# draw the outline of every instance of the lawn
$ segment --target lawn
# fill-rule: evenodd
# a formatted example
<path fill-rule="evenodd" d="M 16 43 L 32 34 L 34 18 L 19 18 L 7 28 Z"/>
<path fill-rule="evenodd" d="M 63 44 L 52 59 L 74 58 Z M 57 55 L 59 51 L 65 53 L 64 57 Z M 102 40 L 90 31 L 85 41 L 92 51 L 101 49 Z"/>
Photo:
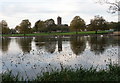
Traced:
<path fill-rule="evenodd" d="M 56 35 L 75 35 L 77 33 L 75 32 L 53 32 L 51 33 L 41 33 L 27 34 L 4 34 L 1 36 L 14 36 L 12 37 L 19 36 L 43 36 Z M 86 31 L 82 32 L 78 32 L 78 36 L 80 34 L 95 34 L 95 31 Z M 101 34 L 109 33 L 109 31 L 99 31 L 96 33 Z"/>

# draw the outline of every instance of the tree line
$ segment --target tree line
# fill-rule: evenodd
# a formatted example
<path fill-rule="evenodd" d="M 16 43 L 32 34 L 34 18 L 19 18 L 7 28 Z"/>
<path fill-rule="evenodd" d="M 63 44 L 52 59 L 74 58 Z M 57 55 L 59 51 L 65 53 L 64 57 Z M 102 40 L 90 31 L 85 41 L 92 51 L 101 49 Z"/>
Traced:
<path fill-rule="evenodd" d="M 52 32 L 77 32 L 75 33 L 82 31 L 97 31 L 95 32 L 99 31 L 110 30 L 120 31 L 120 22 L 107 22 L 103 17 L 98 15 L 99 16 L 95 16 L 94 18 L 90 20 L 90 24 L 86 25 L 85 21 L 79 16 L 75 16 L 71 22 L 70 21 L 70 26 L 66 25 L 68 24 L 60 25 L 56 25 L 54 20 L 52 19 L 48 19 L 44 21 L 40 20 L 39 20 L 36 22 L 35 23 L 33 27 L 31 27 L 31 23 L 28 19 L 22 20 L 20 24 L 15 27 L 14 29 L 10 29 L 8 26 L 7 22 L 4 20 L 3 19 L 0 23 L 0 26 L 2 30 L 0 31 L 2 31 L 1 34 L 14 34 L 18 33 L 25 34 L 36 33 L 47 32 L 51 33 Z"/>

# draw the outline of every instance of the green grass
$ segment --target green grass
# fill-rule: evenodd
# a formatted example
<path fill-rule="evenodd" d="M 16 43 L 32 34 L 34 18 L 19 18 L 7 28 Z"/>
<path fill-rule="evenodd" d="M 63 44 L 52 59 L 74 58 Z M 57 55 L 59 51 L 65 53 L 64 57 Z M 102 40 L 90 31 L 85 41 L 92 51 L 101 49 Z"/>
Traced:
<path fill-rule="evenodd" d="M 58 72 L 52 72 L 51 74 L 47 73 L 45 73 L 43 77 L 39 76 L 38 77 L 36 80 L 37 81 L 118 81 L 119 78 L 120 80 L 120 67 L 119 67 L 115 65 L 113 66 L 109 66 L 109 69 L 107 70 L 102 70 L 96 71 L 98 70 L 91 67 L 90 69 L 84 69 L 81 67 L 75 71 L 74 71 L 70 69 L 63 69 L 62 71 Z"/>
<path fill-rule="evenodd" d="M 70 69 L 63 69 L 60 71 L 55 71 L 50 73 L 48 72 L 44 73 L 43 76 L 36 76 L 38 77 L 33 80 L 30 80 L 34 82 L 37 81 L 43 82 L 46 81 L 120 81 L 120 66 L 116 65 L 112 65 L 110 64 L 108 69 L 105 70 L 101 69 L 98 71 L 96 71 L 98 70 L 92 67 L 89 69 L 85 69 L 81 67 L 80 68 L 76 70 Z M 11 81 L 18 82 L 19 76 L 17 75 L 18 76 L 13 76 L 10 71 L 9 73 L 5 73 L 1 76 L 3 76 L 2 79 L 3 77 L 3 82 L 7 81 Z M 24 81 L 26 80 L 21 80 Z M 29 79 L 28 81 L 30 81 Z"/>
<path fill-rule="evenodd" d="M 75 32 L 54 32 L 50 33 L 41 33 L 27 34 L 23 35 L 25 34 L 4 34 L 1 36 L 43 36 L 56 35 L 75 35 L 77 33 Z M 85 32 L 78 32 L 78 34 L 95 34 L 95 31 L 85 31 L 87 32 L 83 31 Z M 109 33 L 109 31 L 98 31 L 98 35 L 99 34 Z"/>

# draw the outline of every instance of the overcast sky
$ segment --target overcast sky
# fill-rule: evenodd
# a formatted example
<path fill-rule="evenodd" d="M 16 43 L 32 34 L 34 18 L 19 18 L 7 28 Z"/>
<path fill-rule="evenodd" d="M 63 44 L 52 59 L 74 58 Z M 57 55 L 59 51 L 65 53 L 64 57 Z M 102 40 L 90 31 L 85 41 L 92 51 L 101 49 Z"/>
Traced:
<path fill-rule="evenodd" d="M 35 22 L 39 20 L 46 20 L 51 18 L 55 20 L 55 24 L 57 22 L 56 20 L 58 16 L 61 16 L 62 18 L 62 22 L 63 24 L 67 24 L 69 25 L 71 21 L 75 16 L 79 16 L 84 19 L 87 24 L 89 24 L 91 18 L 92 19 L 93 19 L 95 15 L 99 15 L 104 17 L 107 21 L 111 22 L 112 21 L 118 21 L 118 15 L 116 14 L 111 14 L 107 12 L 108 8 L 108 5 L 102 5 L 95 3 L 98 0 L 0 0 L 0 21 L 2 20 L 6 20 L 10 28 L 14 28 L 15 26 L 20 24 L 20 22 L 24 19 L 29 19 L 29 20 L 32 24 L 33 27 L 35 23 Z"/>

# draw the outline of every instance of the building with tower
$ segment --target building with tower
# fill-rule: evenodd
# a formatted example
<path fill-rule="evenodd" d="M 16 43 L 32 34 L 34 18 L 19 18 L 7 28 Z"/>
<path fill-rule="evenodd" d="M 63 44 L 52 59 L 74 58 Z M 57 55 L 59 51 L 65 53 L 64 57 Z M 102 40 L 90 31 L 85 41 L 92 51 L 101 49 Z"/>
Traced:
<path fill-rule="evenodd" d="M 57 25 L 61 25 L 62 23 L 62 19 L 59 15 L 57 18 Z"/>

